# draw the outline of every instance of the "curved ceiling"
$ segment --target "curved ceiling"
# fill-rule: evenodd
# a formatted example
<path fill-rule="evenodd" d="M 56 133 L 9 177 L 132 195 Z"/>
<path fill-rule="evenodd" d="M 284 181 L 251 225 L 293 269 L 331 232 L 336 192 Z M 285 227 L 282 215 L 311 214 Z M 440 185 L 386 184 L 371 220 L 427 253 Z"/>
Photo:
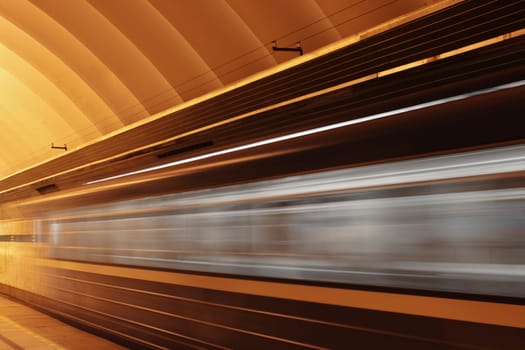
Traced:
<path fill-rule="evenodd" d="M 306 53 L 379 24 L 387 20 L 439 1 L 435 0 L 136 0 L 15 0 L 0 0 L 0 135 L 3 145 L 0 149 L 0 179 L 57 155 L 62 150 L 49 147 L 53 144 L 73 149 L 161 111 L 237 81 L 265 69 L 273 67 L 296 56 L 296 52 L 273 52 L 272 41 L 277 40 L 278 46 L 293 47 L 299 40 Z"/>

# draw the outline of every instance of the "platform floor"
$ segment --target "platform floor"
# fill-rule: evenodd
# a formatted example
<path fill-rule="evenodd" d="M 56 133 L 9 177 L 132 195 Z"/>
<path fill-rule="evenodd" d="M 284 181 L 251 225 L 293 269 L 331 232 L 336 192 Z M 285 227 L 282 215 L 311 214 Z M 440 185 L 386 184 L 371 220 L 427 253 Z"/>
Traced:
<path fill-rule="evenodd" d="M 116 344 L 83 331 L 66 324 L 45 314 L 0 295 L 0 350 L 23 349 L 35 350 L 62 349 L 88 350 L 97 349 L 125 349 Z"/>

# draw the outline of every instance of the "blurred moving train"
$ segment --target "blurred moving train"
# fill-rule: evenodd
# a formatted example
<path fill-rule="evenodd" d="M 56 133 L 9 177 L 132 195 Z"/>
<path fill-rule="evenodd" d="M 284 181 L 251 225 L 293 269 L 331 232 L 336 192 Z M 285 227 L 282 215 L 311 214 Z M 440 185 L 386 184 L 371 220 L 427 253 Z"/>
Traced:
<path fill-rule="evenodd" d="M 525 296 L 525 144 L 514 145 L 316 172 L 231 185 L 127 199 L 122 196 L 135 187 L 158 188 L 178 179 L 171 171 L 100 183 L 81 189 L 24 201 L 16 204 L 28 219 L 4 221 L 0 246 L 6 253 L 2 274 L 17 266 L 13 279 L 25 283 L 9 293 L 77 325 L 102 334 L 134 348 L 224 349 L 228 348 L 273 349 L 340 349 L 365 345 L 371 348 L 390 346 L 412 349 L 477 348 L 518 348 L 524 334 L 525 316 L 522 300 Z"/>
<path fill-rule="evenodd" d="M 50 258 L 181 270 L 355 284 L 361 284 L 525 298 L 525 194 L 524 189 L 525 145 L 508 147 L 323 172 L 237 185 L 136 199 L 66 210 L 47 218 L 38 218 L 35 223 L 37 240 L 48 244 Z"/>

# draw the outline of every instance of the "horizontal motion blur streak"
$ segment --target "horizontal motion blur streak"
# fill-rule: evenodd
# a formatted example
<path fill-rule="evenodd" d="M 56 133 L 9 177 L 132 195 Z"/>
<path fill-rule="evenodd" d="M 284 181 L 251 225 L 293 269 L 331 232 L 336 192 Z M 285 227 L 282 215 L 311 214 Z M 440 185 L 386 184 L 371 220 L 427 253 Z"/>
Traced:
<path fill-rule="evenodd" d="M 479 90 L 466 94 L 458 95 L 420 104 L 355 119 L 290 134 L 264 140 L 210 153 L 184 159 L 164 164 L 117 175 L 91 181 L 86 183 L 88 185 L 148 172 L 197 161 L 249 149 L 315 134 L 344 127 L 359 124 L 403 114 L 409 112 L 457 101 L 492 92 L 518 87 L 524 85 L 525 81 L 523 80 L 486 89 Z"/>

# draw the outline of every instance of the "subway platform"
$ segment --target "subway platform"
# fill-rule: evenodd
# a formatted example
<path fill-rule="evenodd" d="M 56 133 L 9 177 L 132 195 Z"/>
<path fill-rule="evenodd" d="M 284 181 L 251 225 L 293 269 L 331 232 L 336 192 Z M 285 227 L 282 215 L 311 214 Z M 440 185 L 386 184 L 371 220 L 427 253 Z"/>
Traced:
<path fill-rule="evenodd" d="M 66 324 L 43 313 L 37 311 L 25 305 L 16 302 L 0 294 L 0 350 L 8 350 L 15 349 L 42 350 L 73 349 L 77 350 L 88 349 L 96 349 L 115 350 L 124 348 L 116 344 L 83 331 Z"/>

